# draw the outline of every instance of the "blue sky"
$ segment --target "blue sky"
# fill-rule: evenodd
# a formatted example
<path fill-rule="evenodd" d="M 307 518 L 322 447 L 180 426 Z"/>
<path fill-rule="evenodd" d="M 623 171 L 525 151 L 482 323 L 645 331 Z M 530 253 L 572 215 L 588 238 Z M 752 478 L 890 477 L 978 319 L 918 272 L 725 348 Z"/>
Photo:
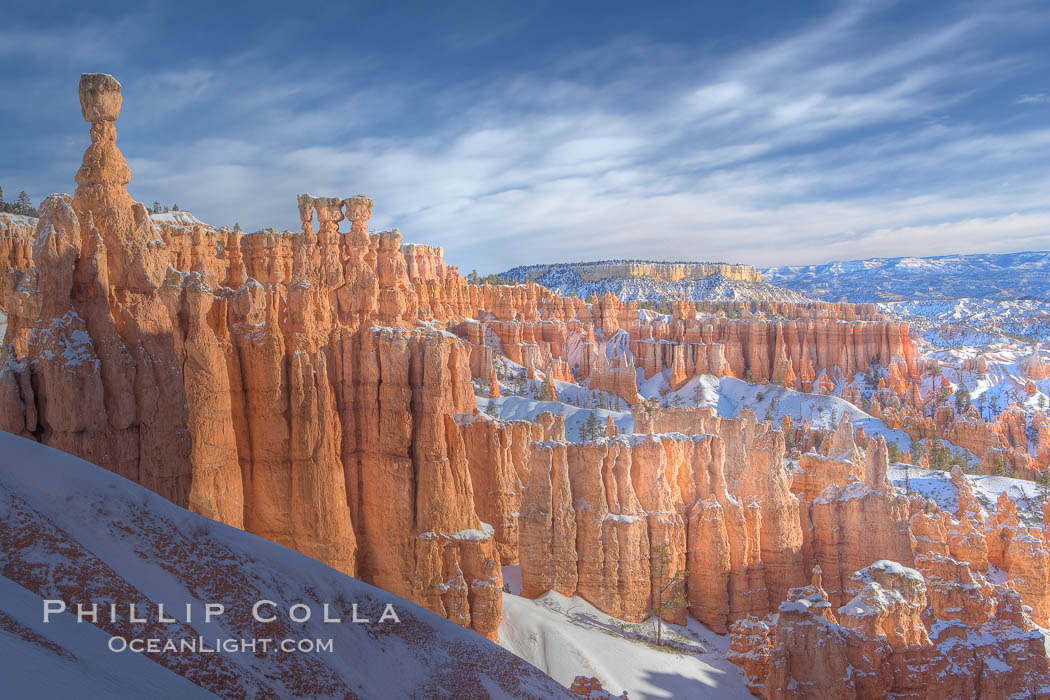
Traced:
<path fill-rule="evenodd" d="M 118 143 L 132 167 L 131 192 L 138 201 L 176 203 L 212 224 L 298 229 L 295 195 L 346 196 L 362 193 L 375 198 L 374 228 L 399 227 L 406 241 L 443 245 L 449 262 L 488 273 L 527 263 L 616 258 L 721 260 L 766 266 L 879 256 L 1050 249 L 1050 5 L 1038 2 L 693 2 L 671 3 L 568 2 L 126 3 L 16 3 L 6 3 L 0 28 L 0 182 L 8 198 L 25 188 L 36 202 L 51 191 L 69 191 L 89 136 L 75 96 L 80 72 L 110 72 L 125 85 Z"/>

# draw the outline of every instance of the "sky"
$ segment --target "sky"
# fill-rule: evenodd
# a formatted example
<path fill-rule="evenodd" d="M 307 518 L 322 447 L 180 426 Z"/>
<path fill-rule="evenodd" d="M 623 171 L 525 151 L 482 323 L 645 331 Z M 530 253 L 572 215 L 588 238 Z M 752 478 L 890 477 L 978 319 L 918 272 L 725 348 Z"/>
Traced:
<path fill-rule="evenodd" d="M 5 2 L 0 29 L 0 184 L 8 201 L 24 188 L 37 203 L 50 192 L 70 192 L 89 136 L 76 97 L 81 72 L 110 72 L 124 85 L 118 144 L 132 169 L 131 195 L 139 201 L 178 205 L 214 225 L 298 230 L 297 193 L 346 197 L 361 193 L 375 199 L 371 228 L 400 230 L 405 241 L 444 246 L 447 262 L 488 274 L 523 264 L 622 258 L 722 261 L 767 267 L 874 257 L 1050 249 L 1050 4 L 1009 0 L 986 2 L 631 2 L 275 2 L 15 2 Z"/>

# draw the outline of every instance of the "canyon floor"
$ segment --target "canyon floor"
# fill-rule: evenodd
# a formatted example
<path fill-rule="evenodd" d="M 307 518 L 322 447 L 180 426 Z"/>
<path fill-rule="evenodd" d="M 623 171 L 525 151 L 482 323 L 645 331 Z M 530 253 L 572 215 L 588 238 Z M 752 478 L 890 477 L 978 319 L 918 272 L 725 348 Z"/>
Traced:
<path fill-rule="evenodd" d="M 627 690 L 630 698 L 752 698 L 740 668 L 728 660 L 729 640 L 713 633 L 695 620 L 684 626 L 665 624 L 659 646 L 653 621 L 632 623 L 610 617 L 579 598 L 568 598 L 555 592 L 549 592 L 532 601 L 509 593 L 504 593 L 504 621 L 500 629 L 501 645 L 568 687 L 580 675 L 601 679 L 603 688 L 615 696 Z"/>

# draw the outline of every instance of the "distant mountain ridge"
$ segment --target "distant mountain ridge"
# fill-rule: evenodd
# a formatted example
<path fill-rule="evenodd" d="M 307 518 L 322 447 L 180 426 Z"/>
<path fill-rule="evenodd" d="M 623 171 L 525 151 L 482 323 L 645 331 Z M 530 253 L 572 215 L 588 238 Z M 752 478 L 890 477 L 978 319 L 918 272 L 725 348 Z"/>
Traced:
<path fill-rule="evenodd" d="M 762 271 L 767 282 L 822 300 L 860 302 L 935 299 L 977 298 L 1007 300 L 1031 297 L 1042 299 L 1050 296 L 1050 251 L 1027 251 L 1014 253 L 954 255 L 923 257 L 908 256 L 832 262 L 819 265 L 770 267 Z"/>

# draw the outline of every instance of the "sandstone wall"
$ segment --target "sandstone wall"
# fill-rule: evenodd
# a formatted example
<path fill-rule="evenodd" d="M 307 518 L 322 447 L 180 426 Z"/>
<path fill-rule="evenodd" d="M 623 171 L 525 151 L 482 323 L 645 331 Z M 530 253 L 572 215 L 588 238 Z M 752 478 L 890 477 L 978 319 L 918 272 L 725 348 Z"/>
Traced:
<path fill-rule="evenodd" d="M 492 529 L 478 518 L 461 430 L 451 416 L 474 410 L 466 344 L 430 328 L 408 327 L 417 307 L 396 233 L 373 235 L 363 231 L 371 201 L 319 202 L 320 233 L 241 235 L 195 228 L 163 240 L 146 213 L 126 192 L 131 175 L 115 143 L 121 89 L 112 78 L 86 76 L 82 102 L 93 140 L 77 177 L 77 196 L 53 195 L 42 204 L 30 267 L 7 270 L 3 303 L 10 313 L 0 385 L 0 427 L 91 460 L 146 486 L 174 502 L 234 526 L 242 527 L 418 602 L 492 638 L 499 624 L 501 575 Z M 333 236 L 336 209 L 357 217 L 349 235 Z"/>

